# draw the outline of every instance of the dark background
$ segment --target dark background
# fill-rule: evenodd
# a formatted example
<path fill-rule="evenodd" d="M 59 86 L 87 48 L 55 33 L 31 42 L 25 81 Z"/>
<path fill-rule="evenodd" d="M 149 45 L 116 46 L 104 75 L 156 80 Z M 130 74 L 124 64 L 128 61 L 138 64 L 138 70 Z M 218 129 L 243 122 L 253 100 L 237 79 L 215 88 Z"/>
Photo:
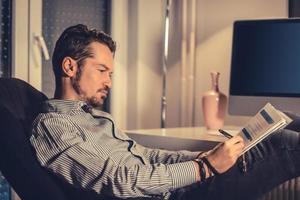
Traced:
<path fill-rule="evenodd" d="M 300 1 L 298 0 L 289 0 L 289 18 L 296 17 L 300 17 Z"/>

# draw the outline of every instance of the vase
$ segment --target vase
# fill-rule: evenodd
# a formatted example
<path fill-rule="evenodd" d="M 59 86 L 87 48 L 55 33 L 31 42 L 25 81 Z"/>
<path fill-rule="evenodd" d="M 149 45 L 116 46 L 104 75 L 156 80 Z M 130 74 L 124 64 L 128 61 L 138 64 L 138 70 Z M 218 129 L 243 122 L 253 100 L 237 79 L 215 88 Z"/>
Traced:
<path fill-rule="evenodd" d="M 227 108 L 227 96 L 220 91 L 219 88 L 219 79 L 220 73 L 218 72 L 211 72 L 211 77 L 212 83 L 211 90 L 207 91 L 203 94 L 202 101 L 202 105 L 203 115 L 205 123 L 206 128 L 210 130 L 217 130 L 223 127 Z"/>

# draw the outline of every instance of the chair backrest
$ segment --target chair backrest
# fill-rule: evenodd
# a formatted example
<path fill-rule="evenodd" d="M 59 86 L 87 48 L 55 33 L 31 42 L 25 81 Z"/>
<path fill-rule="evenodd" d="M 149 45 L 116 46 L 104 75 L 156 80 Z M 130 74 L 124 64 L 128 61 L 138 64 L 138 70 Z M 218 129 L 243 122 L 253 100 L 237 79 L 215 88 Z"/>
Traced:
<path fill-rule="evenodd" d="M 0 170 L 5 177 L 18 194 L 23 200 L 65 200 L 70 199 L 75 200 L 80 199 L 85 200 L 100 199 L 99 195 L 93 192 L 76 188 L 65 182 L 47 171 L 40 166 L 34 154 L 34 151 L 29 142 L 31 125 L 33 120 L 41 110 L 41 103 L 48 98 L 45 95 L 34 88 L 24 81 L 12 78 L 0 78 Z"/>

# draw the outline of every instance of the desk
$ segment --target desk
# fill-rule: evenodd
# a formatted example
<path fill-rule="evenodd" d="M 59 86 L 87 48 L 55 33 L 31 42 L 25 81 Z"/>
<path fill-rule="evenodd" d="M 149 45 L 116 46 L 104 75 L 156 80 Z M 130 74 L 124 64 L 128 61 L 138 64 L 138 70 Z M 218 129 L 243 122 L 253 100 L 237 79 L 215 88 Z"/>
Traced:
<path fill-rule="evenodd" d="M 226 140 L 227 139 L 216 131 L 207 130 L 205 127 L 184 127 L 182 128 L 176 128 L 154 129 L 127 130 L 125 131 L 128 135 L 130 137 L 136 141 L 140 144 L 148 147 L 172 150 L 181 150 L 200 151 L 204 151 L 208 150 L 212 148 L 217 144 Z M 223 130 L 226 130 L 232 134 L 236 134 L 240 128 L 235 126 L 225 126 Z"/>

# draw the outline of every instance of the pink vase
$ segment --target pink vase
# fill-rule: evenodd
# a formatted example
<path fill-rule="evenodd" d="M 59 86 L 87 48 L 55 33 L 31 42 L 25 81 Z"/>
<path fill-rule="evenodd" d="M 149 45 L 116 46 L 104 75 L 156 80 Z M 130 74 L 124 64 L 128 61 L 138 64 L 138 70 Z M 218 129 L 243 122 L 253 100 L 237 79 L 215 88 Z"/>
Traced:
<path fill-rule="evenodd" d="M 223 127 L 227 108 L 227 99 L 226 95 L 219 91 L 219 89 L 218 82 L 220 73 L 218 72 L 211 72 L 212 84 L 212 89 L 208 91 L 203 94 L 202 101 L 202 105 L 203 113 L 205 124 L 207 129 L 216 130 L 217 130 Z"/>

